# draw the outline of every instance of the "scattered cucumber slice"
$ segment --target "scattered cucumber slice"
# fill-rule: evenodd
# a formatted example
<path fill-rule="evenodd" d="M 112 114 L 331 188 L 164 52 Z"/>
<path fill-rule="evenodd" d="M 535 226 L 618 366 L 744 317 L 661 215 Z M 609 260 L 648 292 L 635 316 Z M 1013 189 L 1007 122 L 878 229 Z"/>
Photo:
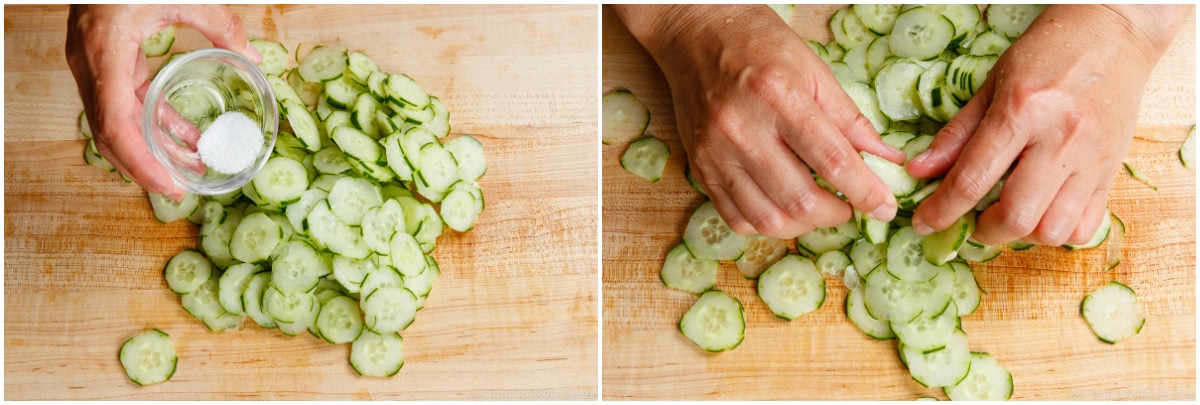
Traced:
<path fill-rule="evenodd" d="M 652 136 L 632 142 L 620 161 L 624 169 L 653 183 L 661 179 L 661 176 L 671 152 L 666 144 Z"/>
<path fill-rule="evenodd" d="M 169 380 L 174 374 L 177 364 L 177 358 L 173 343 L 169 335 L 157 329 L 153 329 L 130 338 L 123 343 L 119 355 L 119 359 L 129 379 L 141 386 L 149 385 Z"/>
<path fill-rule="evenodd" d="M 1115 344 L 1138 334 L 1145 323 L 1145 317 L 1136 301 L 1136 294 L 1132 289 L 1121 283 L 1114 281 L 1110 282 L 1089 294 L 1083 299 L 1080 312 L 1098 338 L 1106 343 Z"/>
<path fill-rule="evenodd" d="M 719 352 L 735 348 L 743 342 L 746 324 L 744 316 L 744 307 L 737 299 L 717 290 L 711 290 L 704 293 L 683 316 L 679 325 L 681 331 L 686 337 L 705 350 L 711 352 Z"/>
<path fill-rule="evenodd" d="M 602 144 L 608 144 L 628 142 L 641 137 L 647 128 L 650 118 L 649 111 L 633 93 L 627 90 L 616 90 L 602 97 L 602 111 L 603 123 Z"/>

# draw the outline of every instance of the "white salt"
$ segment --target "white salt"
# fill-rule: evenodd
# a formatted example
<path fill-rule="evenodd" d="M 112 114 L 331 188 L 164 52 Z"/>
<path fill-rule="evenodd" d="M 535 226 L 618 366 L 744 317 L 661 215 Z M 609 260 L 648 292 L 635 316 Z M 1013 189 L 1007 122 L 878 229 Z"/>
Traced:
<path fill-rule="evenodd" d="M 236 174 L 246 169 L 255 161 L 263 147 L 263 135 L 258 125 L 243 113 L 235 111 L 230 111 L 224 113 L 214 120 L 210 126 L 203 132 L 196 144 L 198 152 L 204 164 L 211 169 L 224 174 Z"/>

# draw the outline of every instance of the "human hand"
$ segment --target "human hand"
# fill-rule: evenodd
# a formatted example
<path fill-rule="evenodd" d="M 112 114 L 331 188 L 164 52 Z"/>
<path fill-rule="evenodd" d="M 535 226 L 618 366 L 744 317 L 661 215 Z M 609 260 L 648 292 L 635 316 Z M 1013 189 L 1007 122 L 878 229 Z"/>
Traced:
<path fill-rule="evenodd" d="M 913 216 L 913 228 L 921 235 L 946 228 L 973 207 L 1012 166 L 998 201 L 979 215 L 972 239 L 985 244 L 998 244 L 1018 239 L 1042 245 L 1082 244 L 1090 240 L 1105 215 L 1108 191 L 1133 138 L 1143 89 L 1153 67 L 1171 41 L 1184 17 L 1192 13 L 1169 6 L 1055 5 L 1045 10 L 999 59 L 974 97 L 939 133 L 929 150 L 908 163 L 909 174 L 920 178 L 946 175 L 941 187 L 923 202 Z"/>
<path fill-rule="evenodd" d="M 98 151 L 120 172 L 151 192 L 164 194 L 176 200 L 182 199 L 185 191 L 173 181 L 157 160 L 149 153 L 141 132 L 142 101 L 149 86 L 147 60 L 140 48 L 142 42 L 170 24 L 181 22 L 196 28 L 216 46 L 240 53 L 256 63 L 263 57 L 249 43 L 239 18 L 224 6 L 180 5 L 72 5 L 68 22 L 66 49 L 67 61 L 76 80 Z"/>
<path fill-rule="evenodd" d="M 736 232 L 744 234 L 756 232 L 779 238 L 792 238 L 818 227 L 837 226 L 849 220 L 852 206 L 881 221 L 892 220 L 898 203 L 887 187 L 865 164 L 857 152 L 863 150 L 901 164 L 906 155 L 880 141 L 877 132 L 839 85 L 824 62 L 768 6 L 617 6 L 617 11 L 627 27 L 653 56 L 670 83 L 680 137 L 689 157 L 692 173 L 703 187 L 726 222 Z M 815 184 L 809 167 L 846 196 L 850 205 Z"/>

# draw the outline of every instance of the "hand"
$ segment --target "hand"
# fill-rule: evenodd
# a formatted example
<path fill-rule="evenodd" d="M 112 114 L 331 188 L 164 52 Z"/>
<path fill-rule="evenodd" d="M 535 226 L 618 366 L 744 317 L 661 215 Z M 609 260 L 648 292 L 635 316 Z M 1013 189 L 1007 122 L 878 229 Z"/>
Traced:
<path fill-rule="evenodd" d="M 866 151 L 900 164 L 906 155 L 880 141 L 878 133 L 841 88 L 824 62 L 768 6 L 751 6 L 618 6 L 617 10 L 624 23 L 654 57 L 667 78 L 672 92 L 680 137 L 687 152 L 692 171 L 730 227 L 737 233 L 757 233 L 780 238 L 792 238 L 816 228 L 843 224 L 851 218 L 851 205 L 879 220 L 892 220 L 898 204 L 884 183 L 864 164 L 857 151 Z M 815 184 L 810 167 L 846 196 L 850 205 Z"/>
<path fill-rule="evenodd" d="M 922 235 L 946 228 L 975 205 L 1011 166 L 1013 170 L 1006 180 L 998 201 L 979 215 L 973 239 L 983 244 L 997 244 L 1019 239 L 1042 245 L 1082 244 L 1090 240 L 1104 217 L 1109 189 L 1127 151 L 1136 127 L 1140 100 L 1147 78 L 1189 11 L 1170 6 L 1124 6 L 1064 5 L 1047 8 L 999 59 L 975 97 L 940 131 L 930 149 L 908 164 L 908 172 L 917 177 L 946 176 L 938 190 L 920 205 L 913 218 L 914 231 Z"/>
<path fill-rule="evenodd" d="M 66 48 L 67 61 L 76 80 L 98 151 L 121 173 L 131 178 L 148 191 L 163 194 L 178 200 L 183 198 L 185 191 L 175 184 L 163 167 L 148 151 L 141 132 L 142 99 L 149 86 L 147 61 L 140 47 L 140 43 L 172 23 L 182 22 L 196 28 L 216 46 L 240 53 L 259 64 L 262 56 L 249 44 L 239 18 L 223 6 L 177 5 L 73 5 L 70 12 Z"/>

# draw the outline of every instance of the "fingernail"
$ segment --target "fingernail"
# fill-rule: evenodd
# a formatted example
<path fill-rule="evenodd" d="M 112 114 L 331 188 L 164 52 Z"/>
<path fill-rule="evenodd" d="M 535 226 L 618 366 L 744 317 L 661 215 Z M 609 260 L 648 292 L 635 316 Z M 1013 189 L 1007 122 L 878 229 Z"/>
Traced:
<path fill-rule="evenodd" d="M 900 149 L 894 146 L 887 143 L 883 143 L 883 144 L 886 148 L 887 149 L 894 154 L 903 154 L 904 152 Z"/>
<path fill-rule="evenodd" d="M 896 206 L 891 204 L 885 204 L 878 207 L 867 215 L 872 219 L 877 221 L 886 222 L 890 221 L 895 218 L 896 210 Z"/>
<path fill-rule="evenodd" d="M 915 162 L 921 164 L 919 163 L 924 163 L 924 162 L 931 154 L 932 150 L 927 150 L 917 155 L 913 160 Z"/>
<path fill-rule="evenodd" d="M 933 229 L 928 226 L 918 219 L 914 218 L 912 225 L 915 232 L 919 235 L 925 236 L 933 233 Z"/>

